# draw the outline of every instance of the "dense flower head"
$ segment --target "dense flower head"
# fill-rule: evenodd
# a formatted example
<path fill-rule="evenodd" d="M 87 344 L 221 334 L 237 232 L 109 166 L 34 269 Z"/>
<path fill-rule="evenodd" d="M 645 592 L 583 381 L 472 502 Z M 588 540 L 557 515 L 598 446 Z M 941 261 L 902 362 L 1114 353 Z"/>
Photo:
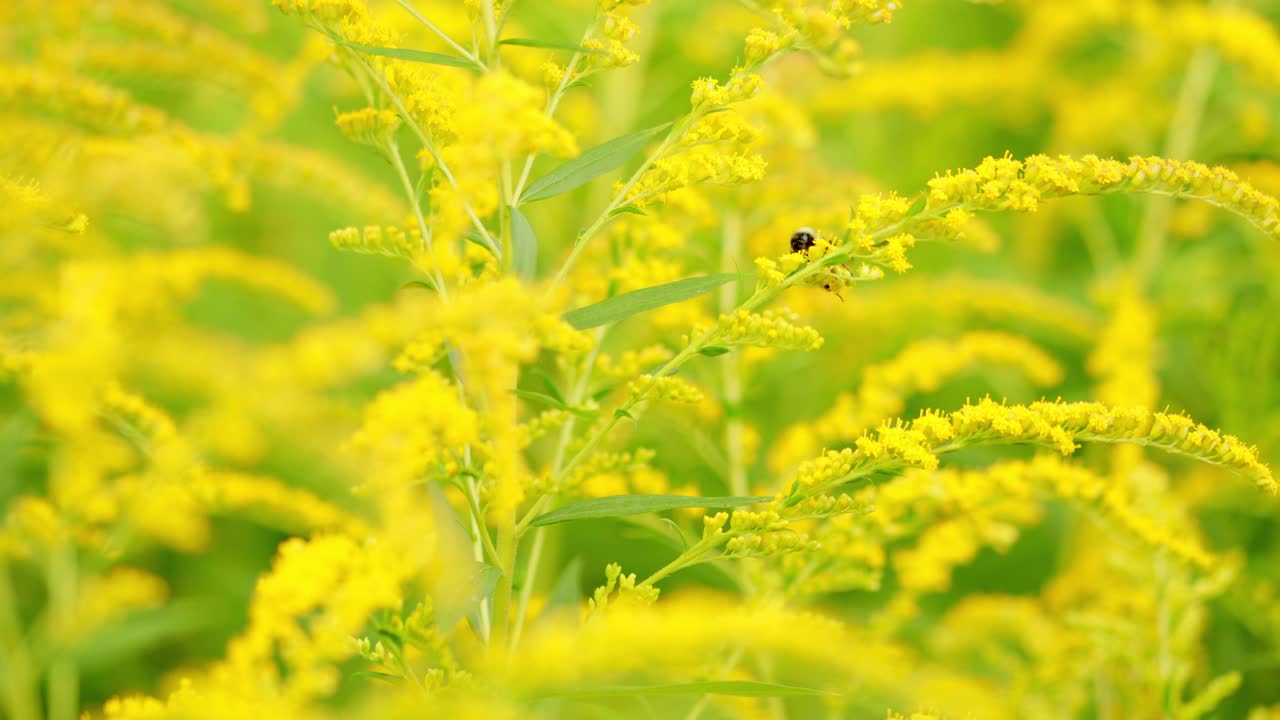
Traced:
<path fill-rule="evenodd" d="M 1143 408 L 1110 408 L 1099 403 L 1036 402 L 1025 406 L 1000 404 L 988 398 L 949 413 L 930 411 L 909 422 L 898 421 L 885 424 L 857 438 L 852 448 L 825 452 L 821 457 L 803 463 L 794 474 L 796 492 L 780 497 L 784 505 L 793 504 L 816 491 L 824 491 L 887 468 L 917 467 L 934 470 L 939 464 L 939 454 L 976 444 L 1026 442 L 1046 445 L 1068 456 L 1079 448 L 1078 440 L 1111 443 L 1136 443 L 1226 466 L 1255 481 L 1260 488 L 1274 494 L 1279 488 L 1269 468 L 1259 460 L 1257 452 L 1230 435 L 1223 435 L 1180 415 L 1152 412 Z"/>

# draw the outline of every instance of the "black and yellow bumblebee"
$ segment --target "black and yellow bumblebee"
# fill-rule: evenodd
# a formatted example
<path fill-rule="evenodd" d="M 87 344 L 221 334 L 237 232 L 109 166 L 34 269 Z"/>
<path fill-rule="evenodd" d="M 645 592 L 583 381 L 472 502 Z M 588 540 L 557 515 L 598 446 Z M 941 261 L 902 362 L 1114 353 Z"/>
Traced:
<path fill-rule="evenodd" d="M 797 253 L 806 252 L 816 244 L 816 237 L 814 229 L 808 226 L 797 229 L 792 235 L 790 241 L 790 245 L 792 253 Z"/>
<path fill-rule="evenodd" d="M 838 298 L 842 300 L 838 290 L 851 285 L 853 275 L 845 264 L 830 267 L 820 275 L 813 279 L 821 281 L 823 289 L 833 293 Z M 806 226 L 797 229 L 791 236 L 790 241 L 791 253 L 801 253 L 808 256 L 808 251 L 816 245 L 817 234 L 814 228 Z"/>

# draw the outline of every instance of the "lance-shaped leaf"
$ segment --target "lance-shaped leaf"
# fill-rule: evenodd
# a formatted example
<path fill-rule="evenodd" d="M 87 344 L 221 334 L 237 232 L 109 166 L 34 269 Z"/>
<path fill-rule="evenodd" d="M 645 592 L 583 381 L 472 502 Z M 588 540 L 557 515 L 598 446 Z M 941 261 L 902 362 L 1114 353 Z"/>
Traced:
<path fill-rule="evenodd" d="M 367 54 L 394 58 L 407 61 L 473 69 L 479 68 L 473 61 L 447 54 L 403 48 L 392 48 L 371 46 L 348 42 L 335 36 L 334 41 L 344 46 Z"/>
<path fill-rule="evenodd" d="M 739 277 L 735 274 L 726 273 L 688 278 L 617 295 L 597 303 L 570 311 L 563 318 L 577 329 L 585 329 L 611 323 L 636 314 L 693 298 L 711 291 Z"/>
<path fill-rule="evenodd" d="M 538 239 L 532 226 L 526 217 L 515 207 L 511 205 L 510 210 L 512 248 L 512 269 L 520 278 L 531 279 L 536 278 L 536 272 L 538 249 Z"/>
<path fill-rule="evenodd" d="M 552 170 L 529 186 L 520 199 L 521 203 L 543 200 L 572 190 L 603 174 L 619 168 L 654 138 L 669 127 L 668 123 L 662 125 L 621 136 L 587 150 L 577 157 L 566 162 Z"/>
<path fill-rule="evenodd" d="M 586 54 L 605 54 L 600 50 L 594 50 L 569 42 L 549 41 L 524 38 L 509 38 L 498 41 L 500 45 L 505 45 L 536 48 L 566 50 Z"/>
<path fill-rule="evenodd" d="M 702 497 L 679 495 L 619 495 L 579 501 L 539 516 L 530 523 L 534 526 L 541 526 L 576 520 L 629 516 L 681 508 L 729 508 L 753 505 L 769 501 L 771 497 L 732 496 L 712 497 Z"/>

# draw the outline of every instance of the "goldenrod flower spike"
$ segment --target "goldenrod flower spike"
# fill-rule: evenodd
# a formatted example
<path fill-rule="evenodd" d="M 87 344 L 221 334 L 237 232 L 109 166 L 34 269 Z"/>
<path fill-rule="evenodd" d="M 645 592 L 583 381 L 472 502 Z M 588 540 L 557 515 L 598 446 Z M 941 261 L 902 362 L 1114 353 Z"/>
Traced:
<path fill-rule="evenodd" d="M 1003 158 L 988 157 L 975 169 L 947 173 L 930 181 L 926 210 L 935 213 L 952 208 L 1034 211 L 1042 199 L 1084 194 L 1149 193 L 1196 199 L 1216 205 L 1240 215 L 1274 238 L 1280 238 L 1280 202 L 1256 189 L 1228 169 L 1195 162 L 1136 156 L 1123 161 L 1087 155 L 1081 157 L 1034 155 L 1022 162 L 1007 156 Z"/>
<path fill-rule="evenodd" d="M 1028 405 L 1006 405 L 985 399 L 952 412 L 929 411 L 912 421 L 886 424 L 860 437 L 851 448 L 827 452 L 820 457 L 802 464 L 795 474 L 791 490 L 780 495 L 777 501 L 784 507 L 792 506 L 815 494 L 825 492 L 876 473 L 915 466 L 930 469 L 938 467 L 939 455 L 966 447 L 996 444 L 1029 443 L 1047 445 L 1066 455 L 1074 453 L 1080 441 L 1145 445 L 1225 467 L 1253 480 L 1262 490 L 1275 495 L 1280 488 L 1269 467 L 1262 463 L 1256 451 L 1232 436 L 1220 434 L 1181 415 L 1154 412 L 1140 408 L 1110 408 L 1098 403 L 1039 402 Z"/>

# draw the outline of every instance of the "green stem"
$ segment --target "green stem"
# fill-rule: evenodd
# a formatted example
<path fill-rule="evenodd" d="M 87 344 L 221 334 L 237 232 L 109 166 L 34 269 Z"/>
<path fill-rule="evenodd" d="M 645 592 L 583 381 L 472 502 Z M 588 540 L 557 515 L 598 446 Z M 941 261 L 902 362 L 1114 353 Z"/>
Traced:
<path fill-rule="evenodd" d="M 1165 157 L 1177 160 L 1186 160 L 1194 148 L 1194 143 L 1204 116 L 1218 63 L 1217 53 L 1207 48 L 1200 48 L 1194 54 L 1188 66 L 1167 135 L 1163 153 Z M 1148 200 L 1139 231 L 1134 261 L 1134 267 L 1137 281 L 1145 286 L 1160 265 L 1168 235 L 1173 199 L 1167 196 L 1157 196 Z"/>
<path fill-rule="evenodd" d="M 476 487 L 474 481 L 470 481 L 464 493 L 473 522 L 472 528 L 476 533 L 484 554 L 488 561 L 496 567 L 502 569 L 499 553 L 493 544 L 484 522 L 484 516 L 478 504 Z"/>
<path fill-rule="evenodd" d="M 461 46 L 428 19 L 422 15 L 406 0 L 394 0 L 422 24 L 439 37 L 447 44 L 466 59 L 476 64 L 479 69 L 487 70 L 485 64 L 476 56 Z"/>
<path fill-rule="evenodd" d="M 509 650 L 509 634 L 511 626 L 511 603 L 512 599 L 516 549 L 517 544 L 515 533 L 516 522 L 514 509 L 502 513 L 499 523 L 497 539 L 497 552 L 502 572 L 493 596 L 493 611 L 491 624 L 490 647 Z"/>
<path fill-rule="evenodd" d="M 525 623 L 536 577 L 546 539 L 547 527 L 539 527 L 534 534 L 520 591 L 511 639 L 511 646 L 513 650 L 518 646 Z"/>
<path fill-rule="evenodd" d="M 723 354 L 720 360 L 722 375 L 724 405 L 727 410 L 724 438 L 728 468 L 728 486 L 732 495 L 743 496 L 748 494 L 748 482 L 746 473 L 744 452 L 745 426 L 741 416 L 741 406 L 743 399 L 743 388 L 741 360 L 740 354 L 731 352 Z M 742 219 L 738 212 L 731 210 L 725 214 L 722 238 L 721 272 L 727 273 L 735 271 L 742 244 Z M 721 315 L 732 313 L 737 305 L 737 283 L 727 283 L 719 289 L 719 306 Z"/>
<path fill-rule="evenodd" d="M 79 713 L 79 677 L 75 661 L 64 641 L 75 618 L 77 587 L 77 565 L 74 546 L 68 544 L 54 550 L 48 560 L 46 578 L 49 594 L 50 614 L 58 633 L 59 642 L 48 670 L 48 720 L 76 720 Z"/>
<path fill-rule="evenodd" d="M 22 626 L 7 566 L 0 561 L 0 656 L 4 669 L 0 674 L 0 688 L 7 716 L 13 720 L 40 720 L 35 677 L 31 655 L 22 632 Z"/>

